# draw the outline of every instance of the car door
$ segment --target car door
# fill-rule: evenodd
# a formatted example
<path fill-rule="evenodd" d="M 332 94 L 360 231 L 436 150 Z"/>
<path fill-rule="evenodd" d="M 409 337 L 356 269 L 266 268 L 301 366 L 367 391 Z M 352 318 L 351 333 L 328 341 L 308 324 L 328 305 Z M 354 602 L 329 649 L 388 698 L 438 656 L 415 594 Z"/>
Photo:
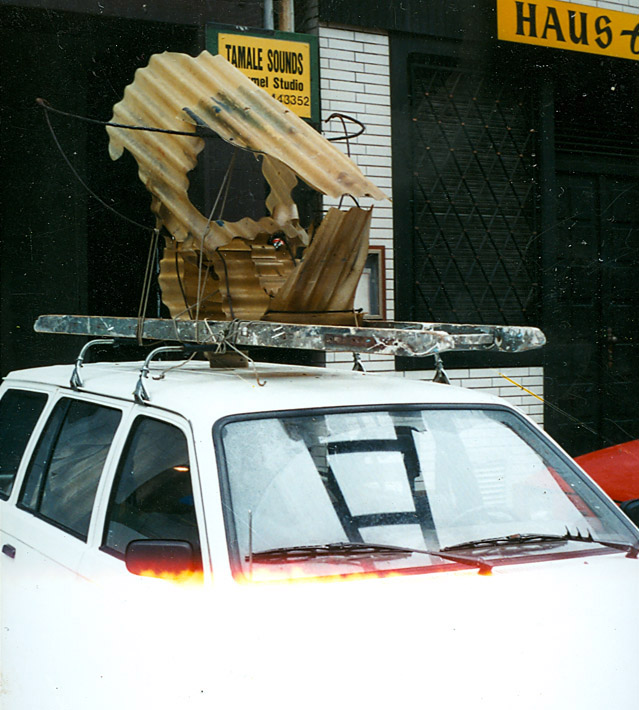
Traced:
<path fill-rule="evenodd" d="M 210 565 L 204 529 L 204 517 L 192 435 L 188 423 L 178 415 L 135 406 L 127 423 L 123 446 L 118 451 L 111 470 L 104 480 L 97 512 L 93 537 L 84 553 L 81 569 L 82 577 L 98 581 L 104 573 L 111 579 L 116 576 L 130 582 L 130 575 L 124 563 L 127 544 L 134 540 L 178 540 L 188 542 L 192 547 L 199 578 L 210 573 Z"/>
<path fill-rule="evenodd" d="M 97 640 L 88 656 L 82 659 L 82 678 L 88 689 L 99 686 L 101 694 L 92 707 L 112 707 L 126 697 L 128 707 L 191 707 L 194 683 L 189 681 L 199 664 L 206 664 L 210 675 L 210 657 L 200 649 L 210 636 L 203 633 L 201 609 L 212 608 L 209 597 L 211 572 L 193 438 L 188 422 L 178 415 L 148 407 L 135 406 L 125 426 L 126 434 L 102 486 L 92 537 L 82 559 L 80 574 L 90 588 L 90 608 L 86 613 L 91 635 Z M 176 540 L 188 542 L 193 548 L 197 569 L 195 573 L 162 579 L 135 575 L 127 570 L 125 559 L 127 545 L 134 540 Z"/>
<path fill-rule="evenodd" d="M 78 394 L 61 394 L 47 411 L 46 421 L 37 434 L 37 441 L 26 446 L 8 498 L 2 505 L 2 620 L 3 708 L 48 707 L 67 707 L 66 695 L 75 682 L 72 659 L 78 656 L 86 642 L 78 569 L 87 543 L 97 490 L 103 470 L 107 467 L 123 416 L 123 407 Z M 4 428 L 2 441 L 11 440 L 11 425 Z"/>

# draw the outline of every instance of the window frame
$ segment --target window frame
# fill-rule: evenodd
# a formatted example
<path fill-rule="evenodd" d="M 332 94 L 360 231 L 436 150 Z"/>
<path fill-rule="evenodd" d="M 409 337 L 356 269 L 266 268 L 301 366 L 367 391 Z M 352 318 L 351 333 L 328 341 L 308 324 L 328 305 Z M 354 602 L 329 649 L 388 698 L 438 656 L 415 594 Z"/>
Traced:
<path fill-rule="evenodd" d="M 185 438 L 189 460 L 191 483 L 200 549 L 194 550 L 205 570 L 210 564 L 210 559 L 201 485 L 199 475 L 199 469 L 193 432 L 190 421 L 173 411 L 156 408 L 135 406 L 126 418 L 117 450 L 113 452 L 113 456 L 108 476 L 104 476 L 98 493 L 101 499 L 101 510 L 94 514 L 95 521 L 95 545 L 100 552 L 117 561 L 124 562 L 124 555 L 113 549 L 106 546 L 107 528 L 119 480 L 118 476 L 121 464 L 127 454 L 136 422 L 141 419 L 149 419 L 172 426 L 179 430 Z"/>
<path fill-rule="evenodd" d="M 25 393 L 33 395 L 42 395 L 46 398 L 44 404 L 35 422 L 21 455 L 20 461 L 15 472 L 10 491 L 6 494 L 0 490 L 0 502 L 8 503 L 19 494 L 21 487 L 24 473 L 39 439 L 41 430 L 51 410 L 53 397 L 51 391 L 44 389 L 27 387 L 19 383 L 7 382 L 5 386 L 0 390 L 0 402 L 10 391 Z"/>
<path fill-rule="evenodd" d="M 37 437 L 32 435 L 31 446 L 27 460 L 26 451 L 21 465 L 22 475 L 18 486 L 14 485 L 14 490 L 18 489 L 15 507 L 31 516 L 52 526 L 85 543 L 90 541 L 97 511 L 100 504 L 104 479 L 110 476 L 113 457 L 119 448 L 118 440 L 128 418 L 126 410 L 121 403 L 92 396 L 83 397 L 73 396 L 73 392 L 64 390 L 49 399 L 49 407 L 45 408 L 38 426 Z M 65 400 L 69 401 L 55 432 L 46 457 L 50 457 L 56 446 L 70 407 L 73 402 L 79 402 L 117 411 L 120 415 L 119 421 L 114 431 L 95 490 L 89 516 L 89 523 L 85 534 L 79 533 L 71 528 L 43 514 L 22 502 L 29 479 L 28 475 L 37 450 L 46 433 L 47 425 L 59 404 Z M 50 464 L 48 460 L 47 471 Z"/>

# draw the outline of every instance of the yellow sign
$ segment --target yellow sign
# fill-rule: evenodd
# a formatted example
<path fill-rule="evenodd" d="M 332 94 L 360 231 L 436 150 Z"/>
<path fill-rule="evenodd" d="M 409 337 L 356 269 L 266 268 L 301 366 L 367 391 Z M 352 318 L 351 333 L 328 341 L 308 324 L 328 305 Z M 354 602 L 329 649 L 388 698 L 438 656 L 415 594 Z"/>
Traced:
<path fill-rule="evenodd" d="M 256 84 L 265 90 L 299 116 L 303 118 L 311 118 L 311 61 L 309 44 L 305 43 L 239 34 L 219 33 L 218 38 L 218 52 Z"/>
<path fill-rule="evenodd" d="M 639 60 L 639 14 L 624 13 L 603 8 L 570 3 L 558 0 L 541 2 L 525 2 L 517 0 L 497 0 L 498 39 L 515 42 L 597 54 L 621 58 Z"/>

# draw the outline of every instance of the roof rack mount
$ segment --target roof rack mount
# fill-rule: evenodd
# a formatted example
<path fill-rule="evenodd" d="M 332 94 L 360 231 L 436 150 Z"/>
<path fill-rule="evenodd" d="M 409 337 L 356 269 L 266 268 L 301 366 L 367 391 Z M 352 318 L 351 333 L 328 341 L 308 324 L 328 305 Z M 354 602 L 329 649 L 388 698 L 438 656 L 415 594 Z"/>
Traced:
<path fill-rule="evenodd" d="M 521 352 L 542 347 L 546 341 L 542 331 L 534 327 L 386 321 L 365 321 L 359 326 L 308 325 L 249 320 L 221 321 L 197 320 L 147 319 L 140 321 L 136 318 L 66 315 L 41 315 L 36 322 L 33 329 L 39 333 L 55 333 L 103 338 L 134 339 L 195 344 L 223 352 L 227 343 L 239 348 L 255 346 L 294 349 L 377 354 L 419 357 L 454 351 Z"/>

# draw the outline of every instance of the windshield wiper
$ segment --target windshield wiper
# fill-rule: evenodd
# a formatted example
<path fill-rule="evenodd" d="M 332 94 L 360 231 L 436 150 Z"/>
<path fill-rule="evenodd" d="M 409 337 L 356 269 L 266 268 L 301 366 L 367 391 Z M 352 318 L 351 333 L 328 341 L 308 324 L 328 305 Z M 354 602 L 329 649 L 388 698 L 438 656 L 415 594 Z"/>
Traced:
<path fill-rule="evenodd" d="M 628 543 L 620 543 L 593 538 L 591 531 L 585 535 L 578 530 L 573 534 L 567 527 L 564 535 L 539 533 L 516 534 L 472 540 L 442 548 L 444 552 L 458 550 L 497 547 L 509 547 L 513 546 L 549 542 L 559 542 L 574 541 L 601 545 L 626 552 L 628 558 L 637 558 L 639 551 L 639 547 Z"/>
<path fill-rule="evenodd" d="M 337 542 L 322 544 L 273 548 L 252 553 L 244 558 L 248 561 L 267 562 L 289 561 L 295 559 L 310 559 L 333 556 L 357 556 L 378 554 L 396 556 L 407 556 L 413 554 L 432 555 L 440 558 L 478 568 L 480 574 L 489 574 L 493 566 L 479 557 L 469 557 L 445 552 L 382 544 L 358 542 Z"/>

